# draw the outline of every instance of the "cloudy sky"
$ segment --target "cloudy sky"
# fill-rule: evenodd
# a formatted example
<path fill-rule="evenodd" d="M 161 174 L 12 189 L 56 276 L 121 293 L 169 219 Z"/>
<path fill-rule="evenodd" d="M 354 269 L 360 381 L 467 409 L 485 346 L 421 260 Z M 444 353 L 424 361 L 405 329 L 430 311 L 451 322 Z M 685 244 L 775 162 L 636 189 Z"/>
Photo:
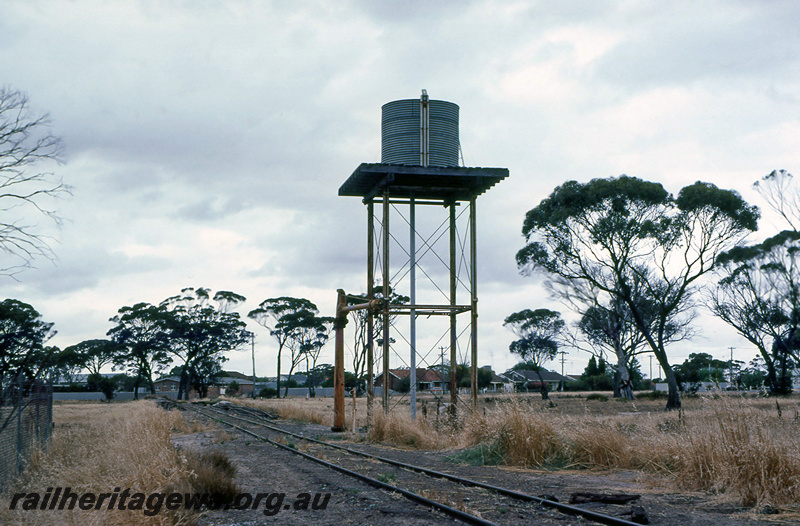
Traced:
<path fill-rule="evenodd" d="M 564 308 L 544 295 L 536 280 L 518 275 L 513 256 L 523 243 L 520 231 L 524 214 L 562 182 L 627 174 L 662 183 L 672 193 L 700 179 L 740 191 L 752 204 L 764 205 L 750 184 L 776 168 L 798 173 L 800 94 L 800 7 L 795 1 L 470 1 L 174 1 L 0 1 L 0 83 L 27 93 L 34 109 L 51 114 L 53 131 L 64 139 L 66 163 L 55 172 L 74 188 L 74 197 L 56 203 L 65 225 L 57 232 L 56 262 L 40 261 L 16 280 L 3 279 L 3 295 L 30 303 L 59 331 L 52 343 L 61 347 L 105 335 L 118 308 L 142 301 L 156 303 L 188 286 L 234 291 L 248 297 L 243 314 L 266 298 L 285 295 L 310 298 L 325 315 L 332 315 L 337 287 L 361 293 L 365 283 L 366 211 L 358 198 L 337 197 L 338 188 L 361 162 L 380 162 L 380 107 L 389 100 L 417 98 L 424 87 L 432 97 L 461 105 L 461 142 L 466 165 L 509 167 L 510 177 L 478 199 L 478 225 L 481 361 L 502 370 L 515 363 L 506 349 L 513 336 L 501 326 L 505 316 L 523 308 Z M 703 317 L 700 338 L 673 348 L 673 363 L 698 350 L 727 360 L 732 345 L 739 360 L 752 356 L 751 348 L 726 327 Z M 258 375 L 274 374 L 275 349 L 265 330 L 255 325 Z M 589 356 L 574 351 L 567 357 L 566 372 L 581 373 Z M 229 368 L 250 372 L 249 353 L 231 354 Z M 777 227 L 763 221 L 761 238 Z M 331 344 L 321 360 L 333 361 Z"/>

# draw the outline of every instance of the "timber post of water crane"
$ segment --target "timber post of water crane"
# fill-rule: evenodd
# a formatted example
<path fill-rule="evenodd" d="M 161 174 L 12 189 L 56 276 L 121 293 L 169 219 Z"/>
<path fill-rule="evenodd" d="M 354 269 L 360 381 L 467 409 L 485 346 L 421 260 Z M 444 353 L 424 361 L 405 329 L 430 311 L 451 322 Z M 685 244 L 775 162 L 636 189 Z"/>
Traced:
<path fill-rule="evenodd" d="M 345 432 L 345 420 L 344 341 L 344 329 L 347 324 L 347 314 L 352 311 L 365 309 L 376 310 L 380 309 L 383 301 L 379 299 L 372 299 L 364 303 L 359 303 L 352 305 L 348 305 L 348 299 L 363 300 L 363 298 L 353 296 L 349 297 L 343 289 L 337 289 L 337 297 L 336 314 L 334 319 L 335 341 L 334 384 L 334 422 L 331 428 L 333 432 Z"/>

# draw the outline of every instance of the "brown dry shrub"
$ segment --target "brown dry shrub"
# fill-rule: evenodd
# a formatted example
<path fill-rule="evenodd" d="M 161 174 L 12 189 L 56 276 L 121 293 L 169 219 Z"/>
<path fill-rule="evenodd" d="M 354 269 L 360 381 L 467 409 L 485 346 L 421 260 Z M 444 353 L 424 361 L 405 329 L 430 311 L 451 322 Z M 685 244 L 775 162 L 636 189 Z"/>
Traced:
<path fill-rule="evenodd" d="M 424 418 L 411 419 L 410 415 L 397 411 L 387 414 L 382 411 L 376 411 L 373 417 L 372 425 L 368 431 L 367 439 L 374 442 L 379 442 L 418 449 L 440 449 L 451 447 L 453 443 L 453 437 L 441 432 L 431 425 Z"/>
<path fill-rule="evenodd" d="M 561 465 L 565 462 L 564 449 L 565 443 L 558 433 L 553 416 L 529 405 L 514 402 L 499 405 L 484 415 L 477 414 L 466 418 L 460 442 L 461 446 L 472 446 L 482 444 L 489 444 L 502 455 L 502 462 L 506 464 L 530 467 L 539 467 Z"/>
<path fill-rule="evenodd" d="M 191 429 L 178 411 L 164 411 L 149 400 L 115 404 L 56 405 L 54 411 L 55 426 L 51 443 L 47 450 L 36 453 L 20 480 L 10 485 L 0 499 L 0 523 L 27 525 L 135 525 L 192 524 L 197 516 L 185 510 L 163 511 L 154 516 L 145 516 L 141 510 L 52 510 L 9 510 L 9 497 L 15 493 L 44 493 L 47 488 L 68 487 L 75 493 L 109 493 L 118 488 L 149 494 L 193 487 L 191 480 L 196 461 L 187 461 L 187 454 L 176 451 L 170 440 L 172 431 Z"/>
<path fill-rule="evenodd" d="M 302 398 L 300 399 L 269 399 L 263 400 L 241 399 L 236 400 L 233 402 L 247 407 L 251 407 L 277 414 L 280 418 L 285 419 L 296 420 L 319 424 L 332 424 L 333 407 L 331 398 L 320 398 L 308 399 Z"/>
<path fill-rule="evenodd" d="M 188 481 L 193 493 L 206 494 L 215 502 L 231 502 L 241 490 L 235 481 L 236 469 L 225 452 L 218 450 L 199 452 L 189 450 L 184 455 L 186 468 L 189 472 Z"/>
<path fill-rule="evenodd" d="M 754 506 L 772 505 L 777 506 L 796 504 L 800 499 L 800 425 L 796 422 L 772 416 L 769 411 L 746 405 L 743 401 L 714 400 L 705 411 L 692 417 L 688 423 L 683 442 L 675 443 L 673 454 L 679 458 L 679 466 L 675 473 L 680 484 L 684 487 L 735 495 L 743 505 Z"/>
<path fill-rule="evenodd" d="M 635 451 L 632 446 L 631 437 L 621 432 L 620 426 L 606 420 L 584 422 L 579 426 L 570 425 L 571 431 L 567 435 L 569 439 L 568 451 L 570 463 L 583 468 L 633 468 L 638 467 L 639 462 Z"/>

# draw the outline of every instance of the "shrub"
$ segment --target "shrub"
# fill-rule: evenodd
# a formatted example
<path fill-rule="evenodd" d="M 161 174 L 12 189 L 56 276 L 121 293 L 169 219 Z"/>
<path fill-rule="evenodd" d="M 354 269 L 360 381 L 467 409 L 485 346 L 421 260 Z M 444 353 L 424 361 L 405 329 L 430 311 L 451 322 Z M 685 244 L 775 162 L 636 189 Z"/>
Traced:
<path fill-rule="evenodd" d="M 259 397 L 266 398 L 271 398 L 276 397 L 278 393 L 276 389 L 268 387 L 266 387 L 261 389 L 259 393 Z"/>
<path fill-rule="evenodd" d="M 668 397 L 668 392 L 664 391 L 659 391 L 653 390 L 645 393 L 637 394 L 636 397 L 641 400 L 649 400 L 653 401 L 660 400 L 666 400 Z"/>
<path fill-rule="evenodd" d="M 239 383 L 234 380 L 229 383 L 225 391 L 226 395 L 230 396 L 234 396 L 238 394 L 239 390 Z"/>
<path fill-rule="evenodd" d="M 230 503 L 240 491 L 235 481 L 236 469 L 225 452 L 218 450 L 205 452 L 188 451 L 185 455 L 186 467 L 190 471 L 189 482 L 195 493 L 207 494 L 214 503 Z"/>

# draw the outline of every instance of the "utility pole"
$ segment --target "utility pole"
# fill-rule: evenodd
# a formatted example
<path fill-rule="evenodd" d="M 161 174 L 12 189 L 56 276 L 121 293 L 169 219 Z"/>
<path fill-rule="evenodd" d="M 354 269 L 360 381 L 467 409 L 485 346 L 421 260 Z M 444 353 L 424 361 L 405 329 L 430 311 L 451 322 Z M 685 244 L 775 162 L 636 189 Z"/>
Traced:
<path fill-rule="evenodd" d="M 729 371 L 730 381 L 730 386 L 733 386 L 734 382 L 733 371 L 734 358 L 734 354 L 733 352 L 735 348 L 735 347 L 730 346 L 729 349 L 731 354 L 730 355 Z"/>
<path fill-rule="evenodd" d="M 561 375 L 562 377 L 560 386 L 559 391 L 563 393 L 564 385 L 564 367 L 566 351 L 560 351 L 559 354 L 561 354 Z"/>
<path fill-rule="evenodd" d="M 254 350 L 255 338 L 255 334 L 251 331 L 251 345 L 252 367 L 253 386 L 252 391 L 252 398 L 256 398 L 256 380 L 255 359 Z"/>

